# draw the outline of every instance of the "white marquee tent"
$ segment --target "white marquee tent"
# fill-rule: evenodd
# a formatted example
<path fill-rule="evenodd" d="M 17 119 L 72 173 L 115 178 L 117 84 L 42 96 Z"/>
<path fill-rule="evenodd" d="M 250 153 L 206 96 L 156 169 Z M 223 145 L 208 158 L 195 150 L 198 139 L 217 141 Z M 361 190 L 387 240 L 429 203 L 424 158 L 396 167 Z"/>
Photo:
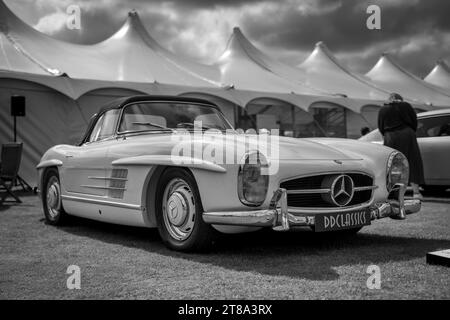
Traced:
<path fill-rule="evenodd" d="M 328 92 L 332 92 L 336 94 L 345 96 L 356 99 L 367 99 L 385 101 L 390 92 L 379 88 L 350 71 L 338 61 L 323 42 L 318 42 L 313 51 L 305 61 L 297 67 L 304 73 L 305 81 L 312 86 L 316 87 L 325 88 Z"/>
<path fill-rule="evenodd" d="M 443 89 L 447 91 L 445 92 L 450 92 L 450 67 L 442 60 L 441 60 L 437 62 L 435 66 L 432 70 L 424 79 L 427 82 Z"/>
<path fill-rule="evenodd" d="M 396 92 L 417 105 L 424 105 L 439 107 L 450 107 L 450 96 L 431 84 L 424 81 L 418 77 L 410 73 L 394 62 L 392 58 L 387 53 L 383 54 L 375 65 L 365 76 L 379 86 L 391 92 Z"/>
<path fill-rule="evenodd" d="M 266 128 L 270 122 L 269 117 L 273 117 L 272 124 L 279 123 L 283 124 L 283 120 L 292 122 L 288 126 L 296 126 L 291 118 L 301 118 L 308 122 L 312 122 L 312 114 L 325 127 L 336 125 L 343 126 L 345 133 L 339 133 L 349 137 L 358 137 L 361 126 L 375 127 L 372 110 L 378 110 L 379 106 L 387 97 L 388 93 L 374 87 L 348 72 L 333 58 L 331 53 L 327 51 L 326 59 L 320 60 L 319 55 L 313 54 L 316 58 L 311 62 L 309 71 L 287 65 L 272 58 L 258 49 L 244 36 L 239 28 L 234 28 L 225 51 L 215 64 L 220 68 L 222 77 L 220 82 L 234 85 L 234 89 L 262 90 L 269 92 L 286 92 L 286 89 L 291 90 L 293 94 L 280 96 L 275 102 L 268 99 L 256 99 L 244 104 L 249 113 L 260 118 Z M 326 99 L 320 98 L 313 101 L 304 97 L 299 97 L 299 93 L 311 97 L 319 95 L 328 97 Z M 309 116 L 298 110 L 290 110 L 295 106 L 309 112 Z M 329 110 L 326 114 L 317 115 L 316 109 Z M 336 90 L 337 86 L 345 89 L 346 94 L 339 94 Z M 316 71 L 315 78 L 311 82 L 311 73 Z M 332 70 L 327 70 L 327 62 L 332 65 Z M 312 70 L 317 63 L 318 70 Z M 336 81 L 344 84 L 332 84 Z M 289 131 L 296 131 L 293 127 Z"/>

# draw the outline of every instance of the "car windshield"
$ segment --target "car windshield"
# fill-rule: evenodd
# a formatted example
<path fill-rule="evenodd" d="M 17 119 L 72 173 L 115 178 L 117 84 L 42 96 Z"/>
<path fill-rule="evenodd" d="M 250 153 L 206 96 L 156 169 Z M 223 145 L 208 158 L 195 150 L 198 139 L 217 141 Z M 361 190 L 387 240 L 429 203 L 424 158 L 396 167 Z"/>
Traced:
<path fill-rule="evenodd" d="M 190 103 L 174 102 L 142 102 L 129 105 L 124 108 L 119 128 L 119 133 L 133 132 L 171 130 L 178 129 L 213 129 L 222 130 L 232 129 L 231 125 L 227 122 L 221 112 L 215 108 L 210 106 Z"/>

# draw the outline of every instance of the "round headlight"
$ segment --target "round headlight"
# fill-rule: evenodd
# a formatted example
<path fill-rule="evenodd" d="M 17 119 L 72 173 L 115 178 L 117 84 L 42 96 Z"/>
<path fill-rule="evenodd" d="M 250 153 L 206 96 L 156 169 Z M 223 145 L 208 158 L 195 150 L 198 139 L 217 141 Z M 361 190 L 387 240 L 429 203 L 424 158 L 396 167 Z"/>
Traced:
<path fill-rule="evenodd" d="M 265 201 L 268 189 L 269 177 L 266 172 L 262 170 L 267 167 L 267 162 L 265 157 L 260 152 L 254 152 L 245 155 L 242 163 L 239 168 L 238 179 L 238 193 L 240 201 L 247 206 L 259 206 Z"/>
<path fill-rule="evenodd" d="M 387 180 L 386 178 L 387 186 L 387 191 L 391 191 L 395 184 L 403 184 L 407 185 L 409 178 L 409 164 L 407 158 L 400 152 L 396 152 L 392 152 L 388 160 L 387 167 Z"/>

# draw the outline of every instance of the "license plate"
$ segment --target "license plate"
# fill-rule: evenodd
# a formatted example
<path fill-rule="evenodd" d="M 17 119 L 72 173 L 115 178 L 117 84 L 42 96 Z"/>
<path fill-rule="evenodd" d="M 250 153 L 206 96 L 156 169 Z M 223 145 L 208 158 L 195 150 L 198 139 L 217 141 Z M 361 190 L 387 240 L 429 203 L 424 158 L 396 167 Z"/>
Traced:
<path fill-rule="evenodd" d="M 315 216 L 315 232 L 322 232 L 355 228 L 371 224 L 371 215 L 370 210 L 361 210 L 357 211 L 341 213 L 323 214 L 319 214 Z"/>

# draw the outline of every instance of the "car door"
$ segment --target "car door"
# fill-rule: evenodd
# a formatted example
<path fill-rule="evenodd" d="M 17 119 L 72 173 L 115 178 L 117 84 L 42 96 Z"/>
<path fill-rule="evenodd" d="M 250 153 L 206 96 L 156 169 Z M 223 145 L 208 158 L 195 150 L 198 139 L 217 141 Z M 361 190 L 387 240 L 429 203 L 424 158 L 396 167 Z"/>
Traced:
<path fill-rule="evenodd" d="M 106 188 L 107 154 L 108 149 L 115 140 L 114 136 L 119 110 L 115 109 L 106 112 L 99 118 L 94 126 L 88 139 L 83 145 L 76 147 L 71 151 L 68 151 L 66 155 L 66 169 L 64 175 L 65 180 L 64 184 L 67 192 L 95 196 L 106 196 Z"/>
<path fill-rule="evenodd" d="M 424 169 L 425 181 L 427 185 L 450 185 L 450 114 L 445 115 L 437 115 L 418 119 L 418 128 L 417 132 L 418 142 L 424 165 Z"/>

